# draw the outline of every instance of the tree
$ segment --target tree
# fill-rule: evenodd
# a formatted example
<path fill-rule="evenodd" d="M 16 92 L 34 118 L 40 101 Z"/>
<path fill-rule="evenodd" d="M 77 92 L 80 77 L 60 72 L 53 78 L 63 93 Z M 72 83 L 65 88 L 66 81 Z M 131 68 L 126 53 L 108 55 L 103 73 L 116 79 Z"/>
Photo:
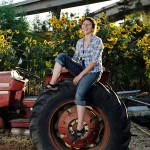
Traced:
<path fill-rule="evenodd" d="M 26 19 L 23 14 L 18 17 L 17 15 L 15 6 L 11 4 L 7 5 L 1 5 L 0 8 L 0 23 L 1 29 L 5 30 L 10 29 L 13 31 L 18 30 L 22 32 L 26 32 L 28 30 L 28 26 L 29 27 L 27 22 Z"/>
<path fill-rule="evenodd" d="M 23 49 L 24 49 L 22 44 L 21 46 L 21 44 L 23 40 L 27 35 L 27 33 L 29 26 L 23 14 L 21 16 L 17 16 L 15 6 L 4 1 L 3 2 L 0 7 L 0 34 L 2 38 L 1 39 L 0 48 L 1 46 L 1 51 L 4 52 L 5 50 L 5 56 L 4 53 L 2 53 L 0 55 L 2 61 L 1 62 L 1 70 L 6 70 L 10 68 L 12 68 L 16 66 L 18 61 L 21 56 L 22 58 Z M 13 53 L 13 55 L 10 54 L 10 51 L 14 52 Z M 15 61 L 12 63 L 11 64 L 11 59 Z M 9 65 L 8 64 L 8 62 L 10 62 Z M 7 63 L 8 66 L 6 66 Z M 5 47 L 4 45 L 5 42 Z M 10 49 L 11 46 L 11 51 Z"/>

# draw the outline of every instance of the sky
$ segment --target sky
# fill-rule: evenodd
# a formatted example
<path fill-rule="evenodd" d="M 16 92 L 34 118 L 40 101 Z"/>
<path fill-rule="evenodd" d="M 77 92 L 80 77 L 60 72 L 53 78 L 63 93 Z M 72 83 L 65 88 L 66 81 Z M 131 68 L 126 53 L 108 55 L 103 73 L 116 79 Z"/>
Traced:
<path fill-rule="evenodd" d="M 96 11 L 97 10 L 108 5 L 112 3 L 116 3 L 115 2 L 120 0 L 110 0 L 106 2 L 104 2 L 96 3 L 88 5 L 81 6 L 69 8 L 67 9 L 62 9 L 61 12 L 67 13 L 65 12 L 71 13 L 75 13 L 80 15 L 81 16 L 85 13 L 87 8 L 91 11 L 90 12 Z M 47 17 L 49 15 L 48 11 L 47 13 L 44 13 L 38 14 L 39 18 L 44 21 Z M 35 15 L 29 15 L 31 16 L 27 16 L 27 19 L 30 23 L 35 17 Z M 12 0 L 14 4 L 15 3 L 23 1 L 26 1 L 24 0 Z M 7 0 L 9 1 L 11 0 Z M 3 0 L 0 0 L 1 1 Z"/>

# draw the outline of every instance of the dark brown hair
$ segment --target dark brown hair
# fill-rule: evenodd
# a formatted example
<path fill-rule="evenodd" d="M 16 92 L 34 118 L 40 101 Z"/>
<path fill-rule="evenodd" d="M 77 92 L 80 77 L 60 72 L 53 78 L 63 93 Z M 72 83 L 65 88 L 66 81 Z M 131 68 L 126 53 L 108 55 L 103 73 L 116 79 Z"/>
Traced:
<path fill-rule="evenodd" d="M 97 24 L 95 20 L 96 19 L 94 19 L 91 17 L 87 17 L 82 21 L 84 22 L 86 20 L 90 21 L 92 23 L 92 27 L 94 31 L 93 33 L 95 34 L 97 29 Z"/>

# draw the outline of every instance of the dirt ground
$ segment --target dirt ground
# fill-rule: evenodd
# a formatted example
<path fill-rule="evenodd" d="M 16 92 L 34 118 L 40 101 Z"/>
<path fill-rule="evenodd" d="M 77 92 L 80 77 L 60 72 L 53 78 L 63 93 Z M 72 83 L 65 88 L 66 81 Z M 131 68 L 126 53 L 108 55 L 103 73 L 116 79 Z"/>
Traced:
<path fill-rule="evenodd" d="M 29 136 L 22 136 L 12 135 L 8 132 L 4 133 L 0 133 L 0 150 L 36 150 L 32 144 L 32 143 Z M 129 150 L 150 150 L 150 130 L 149 130 L 146 128 L 140 126 L 132 122 L 131 127 L 131 135 L 132 133 L 131 141 L 129 146 Z"/>
<path fill-rule="evenodd" d="M 129 150 L 150 150 L 150 130 L 144 127 L 142 127 L 132 122 L 131 127 L 131 132 L 132 136 L 131 137 L 131 141 L 129 146 Z"/>

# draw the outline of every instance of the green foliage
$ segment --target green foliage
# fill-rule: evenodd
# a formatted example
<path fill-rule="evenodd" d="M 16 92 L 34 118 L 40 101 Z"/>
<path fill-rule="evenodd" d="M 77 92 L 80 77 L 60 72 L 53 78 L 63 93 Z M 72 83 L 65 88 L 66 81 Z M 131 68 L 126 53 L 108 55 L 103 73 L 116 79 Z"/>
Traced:
<path fill-rule="evenodd" d="M 120 26 L 116 26 L 114 22 L 109 22 L 105 13 L 102 13 L 102 18 L 95 18 L 98 25 L 97 30 L 97 35 L 102 38 L 105 47 L 103 55 L 103 64 L 107 70 L 110 70 L 111 74 L 111 81 L 115 82 L 118 86 L 121 82 L 126 83 L 126 89 L 132 81 L 140 83 L 144 80 L 146 80 L 145 72 L 149 79 L 149 73 L 150 64 L 149 49 L 150 47 L 149 36 L 146 36 L 148 32 L 147 28 L 135 15 L 127 16 Z M 51 39 L 56 42 L 60 43 L 58 46 L 54 47 L 55 51 L 59 53 L 62 51 L 66 53 L 70 52 L 69 47 L 74 47 L 78 39 L 83 37 L 83 34 L 81 30 L 81 24 L 85 16 L 78 18 L 72 14 L 70 18 L 66 15 L 62 14 L 59 20 L 55 15 L 50 20 L 50 24 L 52 29 L 52 33 Z M 144 57 L 143 53 L 145 53 L 147 57 Z M 141 41 L 142 37 L 144 39 Z M 137 74 L 138 71 L 138 76 Z"/>
<path fill-rule="evenodd" d="M 10 68 L 13 68 L 18 65 L 17 64 L 20 57 L 22 57 L 22 52 L 24 48 L 21 44 L 23 40 L 26 36 L 28 29 L 28 24 L 24 16 L 23 15 L 18 17 L 16 13 L 16 8 L 11 4 L 8 5 L 8 3 L 4 2 L 3 3 L 0 7 L 0 34 L 1 38 L 0 43 L 0 55 L 1 61 L 0 65 L 1 70 L 10 70 Z"/>
<path fill-rule="evenodd" d="M 143 55 L 144 47 L 141 47 L 138 43 L 139 40 L 148 32 L 146 27 L 145 29 L 142 22 L 136 17 L 134 15 L 128 16 L 127 16 L 123 23 L 119 26 L 115 26 L 112 28 L 108 26 L 112 24 L 108 22 L 108 20 L 105 21 L 105 26 L 102 22 L 100 25 L 101 31 L 97 33 L 103 39 L 105 47 L 103 58 L 104 58 L 104 63 L 103 63 L 106 68 L 110 70 L 111 74 L 111 80 L 117 83 L 117 85 L 122 82 L 126 83 L 126 90 L 129 85 L 131 81 L 142 82 L 142 80 L 146 80 L 146 78 L 144 74 L 146 70 L 145 69 L 145 60 L 143 59 Z M 149 40 L 147 39 L 146 38 L 147 45 Z M 146 47 L 148 49 L 148 45 Z M 137 74 L 138 71 L 138 76 Z"/>
<path fill-rule="evenodd" d="M 12 40 L 14 32 L 13 34 L 12 32 L 9 28 L 9 30 L 4 30 L 4 31 L 0 29 L 0 71 L 2 71 L 6 69 L 11 69 L 12 66 L 13 68 L 13 64 L 12 62 L 16 63 L 15 62 L 16 59 L 15 58 L 16 51 L 13 49 L 12 44 L 13 40 Z"/>
<path fill-rule="evenodd" d="M 28 30 L 28 23 L 27 23 L 25 18 L 24 16 L 20 16 L 18 17 L 16 13 L 16 9 L 15 6 L 14 6 L 11 4 L 7 5 L 4 5 L 0 6 L 0 23 L 1 29 L 5 30 L 7 29 L 11 29 L 13 31 L 18 30 L 22 32 L 24 32 Z"/>
<path fill-rule="evenodd" d="M 52 16 L 49 21 L 45 21 L 44 24 L 40 22 L 39 17 L 34 23 L 34 32 L 28 32 L 28 25 L 24 17 L 16 17 L 14 7 L 11 5 L 7 6 L 0 7 L 0 22 L 1 26 L 0 33 L 0 60 L 1 70 L 9 70 L 15 66 L 16 66 L 19 59 L 21 57 L 23 61 L 23 64 L 19 66 L 34 72 L 41 77 L 41 81 L 42 80 L 47 71 L 54 66 L 54 60 L 59 53 L 65 53 L 72 57 L 74 53 L 76 44 L 79 38 L 84 37 L 81 27 L 82 22 L 86 16 L 79 17 L 72 14 L 69 17 L 68 14 L 62 14 L 60 18 L 55 17 L 57 16 Z M 143 23 L 139 18 L 134 15 L 126 16 L 123 23 L 119 27 L 113 22 L 109 22 L 105 13 L 102 13 L 102 18 L 95 18 L 98 25 L 97 30 L 97 36 L 101 37 L 103 41 L 105 49 L 103 55 L 103 64 L 105 68 L 111 72 L 111 82 L 115 83 L 118 91 L 122 86 L 126 89 L 135 82 L 139 85 L 144 81 L 150 79 L 150 38 L 148 26 Z M 12 13 L 8 12 L 11 7 Z M 49 27 L 47 26 L 47 22 L 49 23 Z"/>

